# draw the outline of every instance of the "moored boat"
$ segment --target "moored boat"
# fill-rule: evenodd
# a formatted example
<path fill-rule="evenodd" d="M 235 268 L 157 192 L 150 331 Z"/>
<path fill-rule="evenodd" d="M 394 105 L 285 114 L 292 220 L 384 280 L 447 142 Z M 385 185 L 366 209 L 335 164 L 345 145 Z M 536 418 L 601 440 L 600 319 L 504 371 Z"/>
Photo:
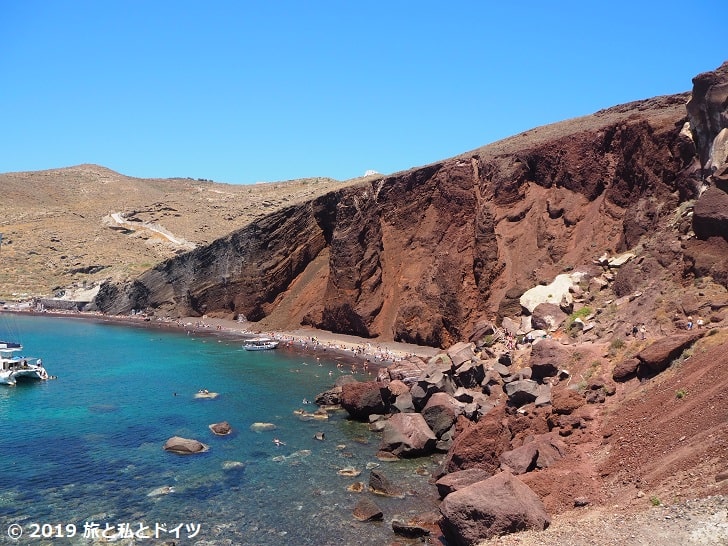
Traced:
<path fill-rule="evenodd" d="M 0 384 L 15 385 L 18 381 L 33 380 L 43 380 L 50 379 L 40 358 L 27 357 L 15 355 L 22 350 L 22 346 L 17 343 L 0 341 Z"/>
<path fill-rule="evenodd" d="M 254 338 L 256 339 L 245 340 L 243 343 L 243 348 L 246 350 L 251 351 L 270 350 L 275 349 L 278 345 L 279 341 L 269 338 Z"/>

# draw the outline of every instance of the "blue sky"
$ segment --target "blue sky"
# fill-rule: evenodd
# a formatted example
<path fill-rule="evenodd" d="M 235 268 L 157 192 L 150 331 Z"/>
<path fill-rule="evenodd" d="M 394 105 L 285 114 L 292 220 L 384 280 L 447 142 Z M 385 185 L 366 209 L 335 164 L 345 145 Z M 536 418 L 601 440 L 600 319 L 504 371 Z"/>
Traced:
<path fill-rule="evenodd" d="M 588 114 L 619 103 L 690 90 L 692 76 L 717 68 L 728 56 L 723 24 L 724 0 L 575 2 L 399 1 L 142 1 L 0 0 L 0 172 L 38 170 L 93 162 L 135 177 L 194 177 L 236 184 L 322 176 L 345 180 L 371 169 L 387 174 L 447 158 L 536 126 Z"/>

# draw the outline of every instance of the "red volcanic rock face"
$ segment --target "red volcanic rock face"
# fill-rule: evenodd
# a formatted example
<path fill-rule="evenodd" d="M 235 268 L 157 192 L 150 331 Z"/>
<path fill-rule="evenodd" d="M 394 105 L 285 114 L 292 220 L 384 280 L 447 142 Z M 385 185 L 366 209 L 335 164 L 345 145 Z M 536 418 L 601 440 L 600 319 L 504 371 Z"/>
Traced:
<path fill-rule="evenodd" d="M 472 468 L 480 468 L 492 473 L 496 472 L 500 466 L 500 455 L 510 447 L 511 433 L 505 423 L 504 407 L 500 406 L 488 413 L 476 423 L 467 428 L 457 435 L 444 463 L 443 466 L 447 473 Z"/>
<path fill-rule="evenodd" d="M 207 246 L 166 261 L 127 285 L 104 285 L 96 301 L 102 311 L 113 313 L 152 308 L 168 314 L 193 315 L 220 313 L 267 321 L 278 329 L 294 329 L 302 323 L 334 332 L 443 347 L 468 338 L 477 323 L 504 313 L 514 302 L 513 295 L 576 265 L 587 264 L 606 248 L 619 251 L 636 246 L 644 236 L 656 231 L 682 200 L 694 199 L 703 180 L 697 151 L 720 130 L 717 98 L 728 83 L 728 64 L 709 76 L 697 78 L 691 109 L 698 149 L 687 131 L 686 95 L 662 97 L 611 108 L 586 117 L 529 131 L 456 158 L 344 188 L 307 203 L 279 211 Z M 724 190 L 709 188 L 695 207 L 695 230 L 699 237 L 725 236 Z M 695 270 L 700 269 L 700 256 L 695 256 Z"/>

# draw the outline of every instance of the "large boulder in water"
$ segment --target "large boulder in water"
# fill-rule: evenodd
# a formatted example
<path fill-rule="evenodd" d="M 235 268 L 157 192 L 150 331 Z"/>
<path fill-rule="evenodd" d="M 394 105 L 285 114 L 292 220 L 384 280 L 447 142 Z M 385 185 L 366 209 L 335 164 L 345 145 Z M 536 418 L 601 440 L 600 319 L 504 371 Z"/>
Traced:
<path fill-rule="evenodd" d="M 445 497 L 440 507 L 443 518 L 442 529 L 450 544 L 471 546 L 492 537 L 525 530 L 544 530 L 550 523 L 550 517 L 538 496 L 526 485 L 508 472 L 502 472 L 497 475 L 454 492 Z"/>
<path fill-rule="evenodd" d="M 176 436 L 169 438 L 163 447 L 164 450 L 179 454 L 193 454 L 205 452 L 209 449 L 206 445 L 196 440 L 183 438 L 181 437 Z"/>
<path fill-rule="evenodd" d="M 355 506 L 353 510 L 353 516 L 359 521 L 379 521 L 383 519 L 383 512 L 371 499 L 361 499 Z"/>
<path fill-rule="evenodd" d="M 225 436 L 223 435 L 228 435 L 233 431 L 230 425 L 226 420 L 221 422 L 208 425 L 210 429 L 215 435 Z"/>
<path fill-rule="evenodd" d="M 360 420 L 366 420 L 371 414 L 381 414 L 385 413 L 386 407 L 380 391 L 383 385 L 375 381 L 367 382 L 354 382 L 342 385 L 341 404 L 351 417 Z"/>

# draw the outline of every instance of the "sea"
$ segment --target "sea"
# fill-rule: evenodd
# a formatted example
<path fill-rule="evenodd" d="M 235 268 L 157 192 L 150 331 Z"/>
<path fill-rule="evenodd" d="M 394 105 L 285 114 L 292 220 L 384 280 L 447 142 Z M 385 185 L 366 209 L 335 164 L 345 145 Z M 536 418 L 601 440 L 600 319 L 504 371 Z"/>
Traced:
<path fill-rule="evenodd" d="M 330 353 L 303 353 L 284 347 L 271 351 L 244 351 L 240 339 L 222 335 L 122 325 L 94 320 L 2 313 L 3 323 L 11 322 L 27 356 L 41 357 L 52 380 L 0 387 L 0 519 L 2 544 L 51 544 L 342 545 L 381 545 L 407 541 L 393 535 L 391 520 L 437 509 L 436 492 L 429 480 L 439 461 L 432 458 L 384 462 L 375 457 L 380 440 L 364 423 L 352 421 L 343 410 L 333 411 L 327 420 L 314 420 L 299 411 L 313 412 L 317 406 L 305 403 L 332 386 L 338 375 L 351 374 L 363 381 L 371 378 Z M 372 468 L 380 471 L 406 493 L 401 499 L 348 490 L 358 481 L 366 485 Z M 195 439 L 209 446 L 207 453 L 180 456 L 162 449 L 172 435 Z M 385 515 L 381 522 L 358 522 L 352 515 L 353 506 L 364 497 L 374 501 Z M 214 436 L 208 425 L 226 420 L 234 431 L 228 436 Z M 219 395 L 213 399 L 200 399 L 195 396 L 202 388 Z M 254 423 L 271 423 L 273 430 L 255 430 Z M 342 468 L 362 473 L 357 476 L 340 475 Z"/>

